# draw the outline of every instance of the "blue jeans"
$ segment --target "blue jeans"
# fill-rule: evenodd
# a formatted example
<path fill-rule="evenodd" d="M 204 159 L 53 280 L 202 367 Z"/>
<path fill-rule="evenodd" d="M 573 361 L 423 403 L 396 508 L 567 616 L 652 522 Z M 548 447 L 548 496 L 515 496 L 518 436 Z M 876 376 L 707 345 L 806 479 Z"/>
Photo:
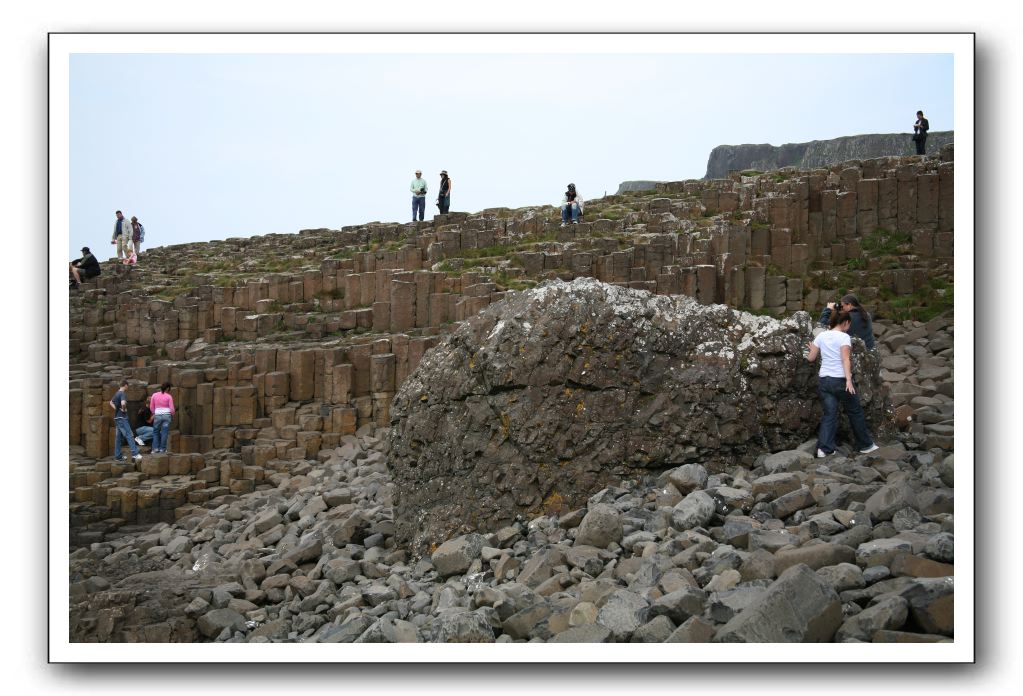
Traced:
<path fill-rule="evenodd" d="M 412 196 L 412 221 L 416 221 L 417 212 L 418 210 L 418 220 L 422 221 L 424 219 L 425 209 L 425 196 Z"/>
<path fill-rule="evenodd" d="M 137 427 L 135 432 L 137 437 L 147 442 L 152 441 L 154 434 L 154 430 L 153 426 L 145 425 Z"/>
<path fill-rule="evenodd" d="M 561 214 L 562 222 L 568 222 L 569 218 L 569 210 L 571 210 L 571 219 L 573 223 L 577 222 L 580 213 L 578 204 L 574 202 L 570 204 L 565 204 L 561 206 Z"/>
<path fill-rule="evenodd" d="M 447 214 L 449 210 L 450 204 L 450 195 L 446 195 L 439 198 L 439 210 L 440 214 Z"/>
<path fill-rule="evenodd" d="M 858 450 L 866 449 L 872 446 L 873 442 L 866 425 L 864 413 L 857 394 L 851 394 L 845 390 L 846 379 L 835 377 L 819 377 L 818 390 L 822 403 L 823 413 L 818 436 L 818 448 L 827 454 L 833 453 L 836 448 L 835 440 L 837 432 L 839 404 L 849 419 Z"/>
<path fill-rule="evenodd" d="M 121 459 L 121 439 L 123 438 L 130 446 L 133 457 L 139 455 L 138 447 L 133 438 L 131 427 L 127 418 L 115 418 L 114 420 L 116 431 L 115 438 L 114 455 L 115 459 Z"/>
<path fill-rule="evenodd" d="M 152 447 L 154 451 L 166 451 L 171 414 L 158 414 L 154 416 L 153 433 L 153 442 Z"/>

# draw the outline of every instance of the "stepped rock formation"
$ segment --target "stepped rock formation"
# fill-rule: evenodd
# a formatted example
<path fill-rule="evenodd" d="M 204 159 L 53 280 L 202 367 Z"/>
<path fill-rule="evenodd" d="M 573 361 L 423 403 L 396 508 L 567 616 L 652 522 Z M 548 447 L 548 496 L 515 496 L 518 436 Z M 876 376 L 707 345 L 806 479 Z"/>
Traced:
<path fill-rule="evenodd" d="M 886 134 L 866 134 L 800 143 L 793 143 L 776 146 L 765 144 L 720 145 L 713 149 L 709 157 L 705 179 L 715 179 L 726 178 L 730 171 L 755 170 L 762 172 L 787 167 L 809 169 L 829 166 L 840 162 L 897 156 L 914 155 L 915 147 L 910 134 L 904 133 Z M 926 146 L 928 154 L 934 155 L 954 140 L 954 131 L 933 131 L 928 134 Z"/>
<path fill-rule="evenodd" d="M 389 465 L 397 487 L 396 536 L 420 549 L 457 531 L 496 530 L 522 513 L 578 505 L 603 487 L 647 471 L 700 462 L 715 471 L 763 452 L 794 447 L 815 433 L 820 417 L 815 368 L 802 357 L 812 335 L 809 315 L 800 311 L 781 322 L 678 296 L 661 296 L 578 278 L 570 284 L 558 281 L 515 295 L 487 308 L 426 355 L 396 396 L 392 409 L 392 450 Z M 889 420 L 879 379 L 880 359 L 857 342 L 854 370 L 868 420 L 876 426 Z"/>

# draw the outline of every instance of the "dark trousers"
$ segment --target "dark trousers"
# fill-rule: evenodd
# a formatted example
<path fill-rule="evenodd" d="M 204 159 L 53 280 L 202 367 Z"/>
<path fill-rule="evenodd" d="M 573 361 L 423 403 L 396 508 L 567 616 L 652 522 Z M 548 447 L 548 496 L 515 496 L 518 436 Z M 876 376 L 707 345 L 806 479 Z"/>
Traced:
<path fill-rule="evenodd" d="M 915 141 L 917 155 L 924 155 L 925 153 L 926 134 Z"/>
<path fill-rule="evenodd" d="M 449 210 L 450 204 L 450 195 L 446 195 L 439 198 L 439 214 L 447 214 Z"/>
<path fill-rule="evenodd" d="M 836 448 L 835 440 L 838 426 L 839 405 L 844 410 L 849 420 L 856 442 L 857 449 L 861 450 L 869 448 L 873 442 L 866 425 L 864 413 L 857 394 L 851 394 L 845 390 L 845 379 L 834 377 L 819 377 L 818 390 L 822 402 L 823 414 L 819 430 L 818 448 L 827 454 L 834 452 Z"/>

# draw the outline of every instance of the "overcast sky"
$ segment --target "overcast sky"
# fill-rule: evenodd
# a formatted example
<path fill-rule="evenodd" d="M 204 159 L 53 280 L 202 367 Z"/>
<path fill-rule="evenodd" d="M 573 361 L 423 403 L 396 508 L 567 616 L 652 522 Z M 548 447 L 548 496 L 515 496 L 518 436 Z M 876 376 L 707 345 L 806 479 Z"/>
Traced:
<path fill-rule="evenodd" d="M 634 179 L 673 180 L 703 177 L 711 148 L 721 144 L 802 142 L 865 133 L 911 132 L 915 111 L 923 108 L 934 130 L 953 130 L 953 58 L 947 54 L 823 55 L 379 54 L 72 54 L 70 58 L 70 256 L 86 244 L 106 259 L 116 208 L 146 225 L 148 246 L 356 224 L 374 220 L 407 222 L 411 217 L 409 183 L 419 167 L 428 183 L 427 215 L 432 216 L 440 169 L 448 169 L 453 181 L 452 211 L 556 203 L 569 181 L 588 199 L 615 192 L 620 181 Z"/>

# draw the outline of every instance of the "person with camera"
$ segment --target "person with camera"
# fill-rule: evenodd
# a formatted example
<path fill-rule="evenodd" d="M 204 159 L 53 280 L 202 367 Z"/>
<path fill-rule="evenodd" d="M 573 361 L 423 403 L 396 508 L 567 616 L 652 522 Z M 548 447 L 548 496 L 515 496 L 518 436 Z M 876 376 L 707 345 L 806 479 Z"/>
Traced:
<path fill-rule="evenodd" d="M 441 178 L 440 183 L 438 197 L 436 204 L 438 206 L 440 214 L 447 214 L 450 206 L 451 181 L 446 170 L 442 170 L 440 173 Z"/>
<path fill-rule="evenodd" d="M 565 227 L 568 223 L 570 217 L 573 224 L 578 224 L 578 219 L 583 211 L 583 199 L 576 190 L 574 183 L 569 183 L 561 203 L 561 217 L 562 221 L 561 226 Z"/>
<path fill-rule="evenodd" d="M 916 155 L 925 155 L 925 145 L 929 128 L 929 123 L 921 110 L 916 113 L 917 119 L 914 125 L 914 131 L 913 140 L 916 146 Z"/>
<path fill-rule="evenodd" d="M 859 337 L 865 344 L 868 349 L 873 350 L 875 346 L 875 339 L 870 315 L 862 306 L 855 295 L 850 293 L 845 295 L 837 302 L 829 302 L 823 310 L 818 323 L 825 328 L 829 327 L 832 314 L 837 310 L 849 314 L 851 321 L 851 327 L 848 332 L 852 336 Z"/>
<path fill-rule="evenodd" d="M 422 170 L 416 170 L 415 175 L 416 178 L 411 182 L 410 189 L 412 193 L 412 222 L 416 221 L 417 210 L 418 212 L 418 220 L 423 222 L 425 211 L 425 198 L 427 191 L 427 183 L 422 177 Z"/>
<path fill-rule="evenodd" d="M 867 428 L 865 416 L 856 391 L 851 369 L 851 341 L 849 333 L 852 320 L 849 313 L 841 310 L 830 313 L 829 330 L 817 335 L 809 345 L 809 351 L 805 359 L 812 364 L 820 357 L 821 361 L 818 384 L 818 391 L 822 402 L 823 414 L 819 429 L 816 456 L 822 458 L 835 453 L 839 404 L 848 417 L 859 453 L 869 453 L 878 449 Z"/>

